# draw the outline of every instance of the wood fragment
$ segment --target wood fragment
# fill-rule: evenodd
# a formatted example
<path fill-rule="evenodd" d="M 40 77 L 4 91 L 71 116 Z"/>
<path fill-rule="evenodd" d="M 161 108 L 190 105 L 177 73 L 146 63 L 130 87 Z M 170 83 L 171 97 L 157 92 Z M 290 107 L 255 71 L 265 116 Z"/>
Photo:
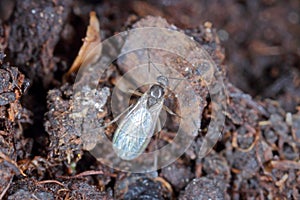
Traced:
<path fill-rule="evenodd" d="M 52 183 L 57 184 L 63 187 L 65 187 L 64 184 L 56 180 L 46 180 L 37 182 L 39 184 L 51 184 Z"/>
<path fill-rule="evenodd" d="M 78 179 L 85 177 L 85 176 L 96 175 L 104 174 L 104 172 L 100 170 L 99 171 L 95 170 L 91 170 L 89 171 L 85 171 L 76 175 L 72 176 L 58 176 L 58 178 L 69 179 L 75 179 L 80 178 Z"/>
<path fill-rule="evenodd" d="M 275 182 L 275 185 L 281 188 L 286 180 L 288 179 L 288 174 L 285 174 L 280 180 Z"/>
<path fill-rule="evenodd" d="M 99 170 L 100 171 L 91 170 L 90 171 L 86 171 L 78 174 L 73 177 L 77 177 L 75 178 L 80 177 L 82 177 L 92 175 L 96 175 L 103 174 L 103 171 Z"/>
<path fill-rule="evenodd" d="M 300 162 L 293 161 L 289 160 L 281 160 L 279 161 L 271 161 L 270 163 L 271 167 L 278 169 L 283 170 L 295 169 L 300 170 Z"/>

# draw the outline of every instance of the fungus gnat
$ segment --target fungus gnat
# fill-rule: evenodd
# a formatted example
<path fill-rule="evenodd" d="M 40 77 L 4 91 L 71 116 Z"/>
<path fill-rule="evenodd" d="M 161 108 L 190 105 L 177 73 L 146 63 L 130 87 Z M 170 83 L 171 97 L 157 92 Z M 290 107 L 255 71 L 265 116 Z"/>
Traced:
<path fill-rule="evenodd" d="M 164 102 L 167 91 L 167 87 L 169 83 L 168 78 L 160 74 L 156 79 L 156 83 L 152 84 L 149 88 L 140 98 L 134 106 L 133 106 L 120 123 L 117 129 L 114 134 L 113 139 L 113 149 L 121 159 L 126 160 L 132 160 L 138 157 L 145 150 L 154 134 L 159 118 L 161 111 L 164 106 Z M 155 65 L 151 62 L 154 67 L 159 71 Z M 169 112 L 173 115 L 175 113 Z M 150 65 L 150 61 L 149 63 L 148 68 Z M 148 56 L 149 59 L 149 53 Z"/>

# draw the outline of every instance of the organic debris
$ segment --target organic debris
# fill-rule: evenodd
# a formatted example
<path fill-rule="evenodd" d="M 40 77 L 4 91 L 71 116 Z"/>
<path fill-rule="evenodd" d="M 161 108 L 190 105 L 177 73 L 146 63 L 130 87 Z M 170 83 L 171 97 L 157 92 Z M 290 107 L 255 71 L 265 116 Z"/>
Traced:
<path fill-rule="evenodd" d="M 52 1 L 38 0 L 15 0 L 1 13 L 0 20 L 0 177 L 0 199 L 210 199 L 300 199 L 300 125 L 299 36 L 300 32 L 299 19 L 300 6 L 298 0 L 284 1 L 267 1 L 255 2 L 251 1 L 201 2 L 191 0 L 183 1 L 133 1 L 125 4 L 121 1 L 94 0 L 86 1 L 56 0 Z M 98 71 L 84 70 L 77 75 L 75 84 L 73 84 L 75 73 L 83 64 L 87 68 L 98 65 L 114 53 L 115 48 L 120 50 L 127 45 L 133 45 L 134 38 L 128 38 L 118 44 L 111 43 L 105 51 L 101 51 L 102 46 L 97 44 L 118 32 L 145 27 L 160 27 L 185 33 L 205 49 L 216 65 L 222 76 L 226 93 L 226 109 L 223 113 L 226 117 L 222 134 L 213 149 L 204 157 L 199 153 L 210 123 L 215 117 L 212 111 L 214 107 L 207 85 L 200 75 L 204 66 L 191 66 L 184 59 L 167 55 L 162 51 L 150 51 L 151 56 L 170 66 L 190 81 L 192 88 L 201 100 L 198 107 L 189 107 L 191 111 L 199 110 L 199 131 L 194 141 L 184 154 L 173 163 L 160 170 L 141 175 L 122 172 L 105 166 L 101 159 L 88 152 L 96 146 L 101 134 L 105 133 L 108 139 L 112 138 L 116 127 L 114 123 L 109 124 L 114 118 L 110 102 L 115 87 L 122 76 L 134 68 L 134 64 L 147 55 L 142 53 L 133 60 L 124 57 L 114 62 L 98 78 Z M 155 134 L 155 140 L 151 141 L 146 152 L 173 142 L 177 124 L 174 116 L 166 121 L 160 136 Z M 179 112 L 175 93 L 170 95 L 166 103 L 172 111 Z M 192 58 L 197 59 L 197 52 L 190 52 Z M 95 54 L 89 54 L 90 50 L 99 47 Z M 69 77 L 63 84 L 61 80 L 64 75 Z M 138 97 L 132 97 L 129 102 L 135 102 Z M 89 62 L 82 62 L 87 57 Z M 32 86 L 28 92 L 29 82 Z M 155 41 L 162 44 L 166 41 Z M 85 37 L 83 45 L 81 39 Z M 145 34 L 144 41 L 148 39 Z"/>

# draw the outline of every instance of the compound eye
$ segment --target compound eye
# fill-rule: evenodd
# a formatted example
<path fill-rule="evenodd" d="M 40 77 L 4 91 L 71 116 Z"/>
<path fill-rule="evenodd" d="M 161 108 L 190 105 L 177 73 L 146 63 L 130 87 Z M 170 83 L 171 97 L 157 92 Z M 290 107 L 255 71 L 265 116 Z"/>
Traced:
<path fill-rule="evenodd" d="M 161 75 L 157 77 L 157 82 L 162 85 L 164 86 L 168 86 L 168 78 L 164 76 Z"/>

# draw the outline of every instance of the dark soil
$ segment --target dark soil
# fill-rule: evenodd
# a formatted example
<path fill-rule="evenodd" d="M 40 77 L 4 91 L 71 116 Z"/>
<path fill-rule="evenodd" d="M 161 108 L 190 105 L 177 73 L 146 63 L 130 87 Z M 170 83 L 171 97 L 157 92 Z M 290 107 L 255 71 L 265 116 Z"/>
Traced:
<path fill-rule="evenodd" d="M 163 1 L 151 0 L 147 1 L 69 0 L 1 0 L 0 5 L 0 177 L 0 199 L 300 199 L 300 37 L 300 4 L 299 0 L 281 1 L 270 0 L 236 1 L 232 0 L 194 1 Z M 116 80 L 129 70 L 127 66 L 117 62 L 110 67 L 99 82 L 99 87 L 94 91 L 87 90 L 74 93 L 73 88 L 75 72 L 68 82 L 63 81 L 63 77 L 71 66 L 81 46 L 89 21 L 90 11 L 95 11 L 100 22 L 101 36 L 102 40 L 127 29 L 151 26 L 170 28 L 175 26 L 181 31 L 192 37 L 208 52 L 222 73 L 227 94 L 226 120 L 221 137 L 211 152 L 202 159 L 199 155 L 199 149 L 211 118 L 211 102 L 204 82 L 200 80 L 196 68 L 189 72 L 185 71 L 186 63 L 183 59 L 168 58 L 167 62 L 191 82 L 193 88 L 202 100 L 199 108 L 201 115 L 201 129 L 190 148 L 177 161 L 166 167 L 150 174 L 133 174 L 117 171 L 106 166 L 89 153 L 88 146 L 94 144 L 83 144 L 84 137 L 82 127 L 78 127 L 72 117 L 75 106 L 73 97 L 77 95 L 88 99 L 91 92 L 96 94 L 92 103 L 102 104 L 102 110 L 88 110 L 86 117 L 78 116 L 79 120 L 88 121 L 111 138 L 116 128 L 114 124 L 103 130 L 100 125 L 113 119 L 109 104 L 110 95 Z M 158 140 L 158 145 L 171 142 L 175 125 L 169 121 Z M 168 102 L 171 106 L 177 101 L 172 98 Z M 156 52 L 157 56 L 164 57 L 160 52 Z M 148 150 L 155 147 L 151 142 Z M 79 84 L 84 83 L 85 74 Z"/>

